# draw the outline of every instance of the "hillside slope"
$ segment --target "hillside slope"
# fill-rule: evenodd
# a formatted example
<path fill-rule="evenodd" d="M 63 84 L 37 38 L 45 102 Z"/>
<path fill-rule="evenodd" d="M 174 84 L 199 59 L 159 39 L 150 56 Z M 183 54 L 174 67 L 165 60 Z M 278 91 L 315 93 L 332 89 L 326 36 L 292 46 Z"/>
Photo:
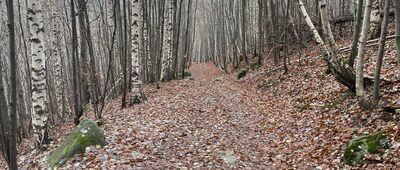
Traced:
<path fill-rule="evenodd" d="M 193 80 L 184 80 L 162 83 L 160 91 L 152 85 L 146 86 L 145 91 L 149 99 L 147 103 L 120 110 L 119 100 L 111 101 L 107 107 L 102 123 L 109 145 L 104 148 L 88 147 L 86 153 L 75 157 L 64 164 L 60 169 L 130 169 L 275 169 L 298 168 L 302 169 L 319 168 L 334 168 L 345 167 L 342 157 L 346 143 L 354 137 L 382 130 L 387 132 L 393 147 L 381 157 L 370 157 L 373 162 L 362 168 L 400 168 L 399 131 L 399 115 L 382 112 L 377 109 L 370 111 L 361 111 L 354 96 L 350 94 L 329 75 L 325 71 L 325 64 L 317 57 L 318 49 L 299 51 L 302 56 L 299 61 L 298 55 L 293 55 L 289 73 L 285 74 L 270 63 L 266 63 L 262 68 L 249 72 L 245 78 L 237 81 L 237 70 L 225 75 L 211 63 L 195 64 L 190 69 L 193 75 Z M 32 141 L 25 141 L 20 146 L 19 164 L 22 169 L 45 168 L 45 160 L 50 151 L 64 139 L 72 127 L 72 123 L 50 128 L 56 143 L 44 152 L 33 150 Z M 399 83 L 384 84 L 383 104 L 400 104 L 398 91 Z M 391 70 L 384 75 L 393 79 L 398 79 L 398 72 Z M 391 63 L 394 58 L 392 54 L 384 62 Z M 85 118 L 91 118 L 93 113 L 88 113 Z"/>

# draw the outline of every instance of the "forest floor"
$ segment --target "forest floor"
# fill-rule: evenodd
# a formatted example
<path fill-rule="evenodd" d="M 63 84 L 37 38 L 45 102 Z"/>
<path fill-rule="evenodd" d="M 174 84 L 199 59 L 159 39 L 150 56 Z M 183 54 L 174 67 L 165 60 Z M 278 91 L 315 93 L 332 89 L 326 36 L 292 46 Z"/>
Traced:
<path fill-rule="evenodd" d="M 325 73 L 326 65 L 318 57 L 317 48 L 297 52 L 303 57 L 293 57 L 289 73 L 285 74 L 268 62 L 262 68 L 252 71 L 243 79 L 237 80 L 237 69 L 226 75 L 211 63 L 192 65 L 189 71 L 193 74 L 193 79 L 174 81 L 161 83 L 161 89 L 155 89 L 154 85 L 146 86 L 145 91 L 149 102 L 120 110 L 120 100 L 111 101 L 106 108 L 102 124 L 109 145 L 103 148 L 90 147 L 84 154 L 76 156 L 64 164 L 60 169 L 289 169 L 321 169 L 346 167 L 342 158 L 345 146 L 353 137 L 374 133 L 381 130 L 386 132 L 393 147 L 381 156 L 368 157 L 373 163 L 348 168 L 368 168 L 373 169 L 400 168 L 400 144 L 399 115 L 383 112 L 379 108 L 363 112 L 359 107 L 356 98 L 330 76 Z M 43 152 L 34 149 L 31 141 L 27 140 L 20 145 L 19 164 L 22 169 L 44 169 L 46 157 L 54 147 L 61 143 L 74 126 L 70 123 L 49 128 L 56 143 L 47 151 Z M 383 92 L 382 105 L 399 105 L 400 73 L 393 66 L 395 62 L 394 55 L 389 50 L 383 71 L 384 77 L 391 78 L 395 83 L 383 83 Z M 92 118 L 94 114 L 88 113 L 85 118 Z"/>

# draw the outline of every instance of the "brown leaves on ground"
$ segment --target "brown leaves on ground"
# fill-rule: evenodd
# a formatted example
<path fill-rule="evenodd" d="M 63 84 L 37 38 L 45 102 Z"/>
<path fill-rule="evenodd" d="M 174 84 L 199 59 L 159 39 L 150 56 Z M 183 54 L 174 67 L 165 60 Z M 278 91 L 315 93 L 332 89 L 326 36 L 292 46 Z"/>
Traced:
<path fill-rule="evenodd" d="M 149 102 L 119 111 L 119 100 L 112 101 L 108 105 L 102 121 L 109 145 L 103 148 L 94 147 L 88 148 L 84 154 L 78 155 L 64 164 L 60 169 L 289 169 L 321 169 L 345 167 L 342 158 L 344 148 L 349 140 L 356 136 L 383 130 L 387 132 L 394 147 L 382 156 L 374 157 L 374 163 L 352 168 L 388 169 L 400 167 L 399 134 L 398 119 L 383 120 L 380 110 L 362 111 L 359 107 L 355 98 L 325 72 L 326 65 L 317 58 L 318 50 L 311 50 L 298 58 L 292 57 L 289 74 L 285 74 L 270 63 L 240 80 L 236 80 L 236 72 L 226 75 L 210 63 L 193 65 L 190 70 L 193 74 L 194 80 L 184 80 L 161 83 L 161 89 L 155 89 L 154 85 L 148 85 L 145 89 Z M 23 169 L 44 169 L 46 157 L 51 149 L 45 152 L 34 150 L 29 141 L 25 141 L 20 147 L 19 166 Z M 51 127 L 56 144 L 60 144 L 72 127 L 72 124 Z M 384 94 L 383 103 L 396 103 L 400 97 L 398 93 L 390 93 L 389 89 L 400 84 L 384 84 Z M 391 71 L 387 76 L 396 79 L 396 72 Z M 389 63 L 394 59 L 393 55 L 384 61 Z"/>

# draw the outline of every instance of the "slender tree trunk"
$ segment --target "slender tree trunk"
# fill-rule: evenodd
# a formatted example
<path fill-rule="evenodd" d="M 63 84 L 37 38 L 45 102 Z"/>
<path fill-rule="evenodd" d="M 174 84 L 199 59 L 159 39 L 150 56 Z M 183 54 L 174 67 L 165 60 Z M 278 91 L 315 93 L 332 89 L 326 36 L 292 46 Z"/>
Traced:
<path fill-rule="evenodd" d="M 380 76 L 382 64 L 382 61 L 384 56 L 386 40 L 388 23 L 389 23 L 389 13 L 391 4 L 391 0 L 385 0 L 385 4 L 384 17 L 382 23 L 381 34 L 379 44 L 379 48 L 378 53 L 376 66 L 375 73 L 373 89 L 373 101 L 376 105 L 379 101 L 379 92 Z"/>
<path fill-rule="evenodd" d="M 249 63 L 247 55 L 246 42 L 246 6 L 247 0 L 242 0 L 242 12 L 241 10 L 242 16 L 242 55 L 244 58 L 247 65 Z"/>
<path fill-rule="evenodd" d="M 7 101 L 6 97 L 5 84 L 3 81 L 4 77 L 4 72 L 0 71 L 0 144 L 1 150 L 0 150 L 4 158 L 7 162 L 10 167 L 10 162 L 10 142 L 10 119 L 8 111 Z M 4 70 L 3 69 L 3 65 L 0 61 L 0 70 Z M 0 56 L 1 58 L 1 53 Z"/>
<path fill-rule="evenodd" d="M 100 91 L 99 86 L 100 88 L 98 76 L 96 68 L 96 60 L 93 47 L 91 31 L 90 26 L 89 16 L 88 15 L 87 9 L 86 5 L 84 9 L 83 9 L 85 13 L 85 20 L 87 27 L 87 31 L 86 39 L 88 46 L 90 58 L 90 70 L 91 82 L 90 80 L 91 93 L 92 103 L 95 114 L 96 115 L 100 114 L 99 113 L 99 106 L 98 108 L 99 101 L 99 97 Z"/>
<path fill-rule="evenodd" d="M 173 57 L 172 66 L 171 75 L 173 79 L 175 79 L 177 74 L 178 57 L 179 53 L 179 49 L 180 41 L 179 42 L 180 34 L 180 29 L 179 29 L 181 25 L 181 13 L 183 0 L 179 0 L 179 9 L 178 6 L 178 0 L 175 0 L 174 5 L 174 27 L 174 38 L 173 53 L 172 51 Z"/>
<path fill-rule="evenodd" d="M 399 71 L 400 69 L 400 1 L 398 0 L 393 0 L 394 7 L 395 11 L 395 17 L 396 33 L 396 41 L 397 57 L 397 64 Z"/>
<path fill-rule="evenodd" d="M 70 11 L 71 22 L 72 32 L 71 31 L 72 37 L 72 65 L 73 71 L 72 69 L 73 75 L 74 103 L 74 108 L 75 116 L 74 121 L 75 125 L 78 125 L 80 121 L 80 118 L 83 114 L 82 102 L 80 86 L 80 77 L 78 59 L 78 45 L 77 32 L 77 28 L 75 10 L 75 5 L 74 0 L 71 0 L 70 3 L 71 8 Z"/>
<path fill-rule="evenodd" d="M 273 44 L 272 51 L 275 65 L 278 64 L 279 60 L 279 52 L 280 54 L 277 31 L 278 30 L 277 19 L 276 14 L 277 16 L 276 9 L 276 4 L 274 4 L 273 0 L 270 0 L 269 9 L 270 7 L 270 17 L 272 36 L 272 40 Z"/>
<path fill-rule="evenodd" d="M 57 110 L 56 108 L 59 117 L 63 122 L 64 120 L 64 108 L 62 108 L 66 105 L 63 103 L 63 98 L 64 94 L 63 93 L 64 87 L 62 74 L 62 67 L 60 51 L 60 31 L 59 13 L 57 12 L 55 7 L 53 5 L 52 10 L 53 31 L 52 42 L 52 53 L 54 57 L 54 64 L 55 62 L 54 69 L 54 73 L 56 85 L 56 92 Z M 57 1 L 54 1 L 55 4 L 57 4 Z"/>
<path fill-rule="evenodd" d="M 161 67 L 161 72 L 160 79 L 161 81 L 165 81 L 168 80 L 169 70 L 170 64 L 171 38 L 172 32 L 171 34 L 172 22 L 171 18 L 172 12 L 172 0 L 166 0 L 165 5 L 166 5 L 166 9 L 164 15 L 164 31 L 163 37 L 164 35 L 163 41 L 163 45 Z"/>
<path fill-rule="evenodd" d="M 17 142 L 16 143 L 17 129 L 17 93 L 16 88 L 17 82 L 16 78 L 17 74 L 16 51 L 15 32 L 15 28 L 14 9 L 13 0 L 7 0 L 7 11 L 9 34 L 9 51 L 10 71 L 11 75 L 10 76 L 11 82 L 10 98 L 9 105 L 10 109 L 9 118 L 10 121 L 7 128 L 9 128 L 9 158 L 8 160 L 10 170 L 18 170 L 17 161 L 17 150 L 16 146 Z M 4 78 L 0 75 L 0 79 Z M 0 83 L 4 83 L 1 80 Z M 0 96 L 3 97 L 5 96 Z"/>
<path fill-rule="evenodd" d="M 125 36 L 126 31 L 126 27 L 122 26 L 124 25 L 124 21 L 127 21 L 126 14 L 125 10 L 121 10 L 121 4 L 123 9 L 125 9 L 125 0 L 123 0 L 122 3 L 120 1 L 116 1 L 117 5 L 116 7 L 117 13 L 117 25 L 119 38 L 117 39 L 119 40 L 118 47 L 118 52 L 121 66 L 122 76 L 122 92 L 121 105 L 121 109 L 125 108 L 126 103 L 127 83 L 127 73 L 126 54 L 126 47 L 125 47 L 127 44 Z"/>
<path fill-rule="evenodd" d="M 330 52 L 333 57 L 338 57 L 339 55 L 338 47 L 337 46 L 336 41 L 333 35 L 329 21 L 328 13 L 327 9 L 327 5 L 326 0 L 319 0 L 319 6 L 321 17 L 321 25 L 323 30 L 325 34 L 325 38 L 328 43 L 330 48 Z"/>
<path fill-rule="evenodd" d="M 190 20 L 190 16 L 192 5 L 192 0 L 188 0 L 188 4 L 187 9 L 188 9 L 186 19 L 187 19 L 186 23 L 185 40 L 186 43 L 184 49 L 184 54 L 182 64 L 182 73 L 181 71 L 182 77 L 180 78 L 184 79 L 184 75 L 186 66 L 187 58 L 188 58 L 189 42 L 190 38 L 189 36 Z"/>
<path fill-rule="evenodd" d="M 81 61 L 80 59 L 81 64 L 79 64 L 81 67 L 81 73 L 82 73 L 80 77 L 81 79 L 81 93 L 82 103 L 81 103 L 84 107 L 88 104 L 90 100 L 89 87 L 89 71 L 88 67 L 89 65 L 88 61 L 87 48 L 87 44 L 86 40 L 87 40 L 86 34 L 87 36 L 86 30 L 87 30 L 85 22 L 85 15 L 84 10 L 86 7 L 86 1 L 84 0 L 78 0 L 78 13 L 79 31 L 79 35 L 80 53 Z"/>
<path fill-rule="evenodd" d="M 284 43 L 285 41 L 284 45 L 284 49 L 285 49 L 284 53 L 285 53 L 283 57 L 284 71 L 284 73 L 287 73 L 289 71 L 288 68 L 287 64 L 288 54 L 288 35 L 289 31 L 288 33 L 289 22 L 289 18 L 290 2 L 291 4 L 290 0 L 287 0 L 287 5 L 286 3 L 287 7 L 285 17 L 285 28 Z"/>
<path fill-rule="evenodd" d="M 358 44 L 360 36 L 362 23 L 362 16 L 364 0 L 358 0 L 357 10 L 355 20 L 355 24 L 353 36 L 352 43 L 351 51 L 349 59 L 349 64 L 352 68 L 354 65 L 355 59 L 357 55 L 358 49 Z"/>
<path fill-rule="evenodd" d="M 364 16 L 361 34 L 360 36 L 358 53 L 356 59 L 357 63 L 356 64 L 356 93 L 362 105 L 366 104 L 364 93 L 364 61 L 365 49 L 368 33 L 370 26 L 370 18 L 372 6 L 372 1 L 374 0 L 366 0 L 366 7 L 364 12 Z"/>
<path fill-rule="evenodd" d="M 263 21 L 264 21 L 262 17 L 263 17 L 263 11 L 264 7 L 263 9 L 264 4 L 263 0 L 258 0 L 259 10 L 258 22 L 259 36 L 258 34 L 259 42 L 259 48 L 258 61 L 258 65 L 261 66 L 262 64 L 263 48 L 263 34 L 264 36 L 263 29 Z"/>

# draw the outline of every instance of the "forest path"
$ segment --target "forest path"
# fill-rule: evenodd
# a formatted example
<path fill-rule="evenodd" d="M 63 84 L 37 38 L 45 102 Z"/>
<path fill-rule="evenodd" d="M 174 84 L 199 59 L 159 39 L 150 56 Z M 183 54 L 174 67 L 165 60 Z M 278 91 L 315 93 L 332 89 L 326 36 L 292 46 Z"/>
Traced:
<path fill-rule="evenodd" d="M 148 103 L 128 108 L 121 112 L 116 110 L 110 112 L 115 114 L 105 114 L 105 132 L 110 144 L 103 150 L 96 154 L 94 160 L 101 162 L 100 167 L 106 166 L 110 168 L 119 167 L 150 168 L 237 168 L 241 169 L 246 168 L 258 169 L 271 166 L 270 156 L 267 147 L 270 151 L 272 145 L 268 144 L 277 137 L 273 134 L 263 132 L 257 122 L 265 118 L 258 110 L 257 102 L 251 98 L 249 92 L 243 89 L 236 81 L 234 77 L 226 76 L 211 63 L 193 65 L 190 70 L 193 74 L 194 80 L 175 81 L 161 84 L 161 90 L 152 89 L 152 87 L 145 89 L 149 99 Z"/>

